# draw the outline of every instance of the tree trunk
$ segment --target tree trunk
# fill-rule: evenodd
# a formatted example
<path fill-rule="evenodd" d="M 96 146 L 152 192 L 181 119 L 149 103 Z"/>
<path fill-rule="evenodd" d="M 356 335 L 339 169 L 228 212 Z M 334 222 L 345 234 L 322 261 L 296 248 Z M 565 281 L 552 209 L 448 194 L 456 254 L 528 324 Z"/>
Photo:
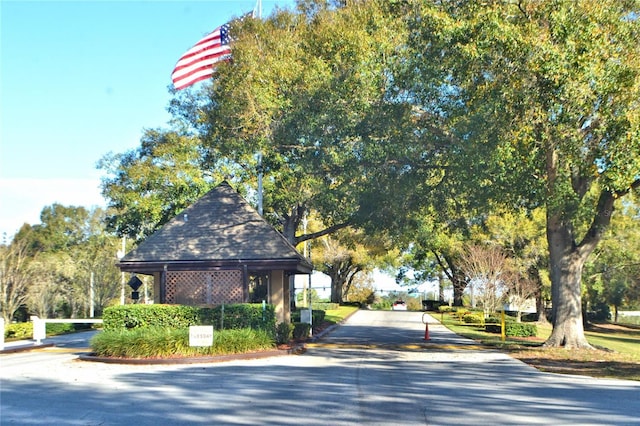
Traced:
<path fill-rule="evenodd" d="M 340 304 L 343 300 L 343 282 L 339 279 L 332 277 L 331 284 L 331 302 Z"/>
<path fill-rule="evenodd" d="M 549 245 L 552 299 L 553 332 L 543 346 L 551 347 L 582 348 L 591 348 L 584 335 L 581 296 L 581 275 L 586 256 L 582 255 L 574 245 L 570 227 L 556 218 L 548 218 L 547 229 L 547 237 Z"/>
<path fill-rule="evenodd" d="M 546 308 L 542 294 L 542 291 L 539 289 L 536 295 L 536 308 L 538 316 L 538 322 L 543 323 L 549 323 L 548 319 L 546 315 Z"/>

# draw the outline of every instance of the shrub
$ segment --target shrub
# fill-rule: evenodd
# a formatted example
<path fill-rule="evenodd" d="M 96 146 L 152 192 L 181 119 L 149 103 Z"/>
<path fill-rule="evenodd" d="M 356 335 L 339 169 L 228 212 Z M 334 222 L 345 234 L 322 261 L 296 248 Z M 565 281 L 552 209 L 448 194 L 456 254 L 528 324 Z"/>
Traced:
<path fill-rule="evenodd" d="M 238 329 L 247 328 L 268 330 L 275 338 L 275 309 L 273 305 L 265 305 L 263 310 L 262 304 L 232 304 L 213 307 L 201 307 L 178 305 L 156 304 L 152 305 L 135 305 L 113 306 L 105 309 L 103 316 L 105 331 L 153 327 L 185 328 L 191 325 L 212 325 L 217 329 Z"/>
<path fill-rule="evenodd" d="M 372 306 L 373 309 L 380 310 L 390 310 L 392 306 L 392 305 L 391 301 L 385 299 L 375 303 Z"/>
<path fill-rule="evenodd" d="M 312 313 L 312 323 L 318 325 L 316 324 L 321 324 L 324 322 L 326 314 L 326 310 L 313 310 Z"/>
<path fill-rule="evenodd" d="M 309 337 L 311 329 L 311 325 L 307 323 L 303 323 L 297 322 L 293 324 L 294 328 L 293 329 L 293 338 L 297 340 L 300 339 L 305 339 Z"/>
<path fill-rule="evenodd" d="M 265 330 L 242 329 L 232 330 L 221 330 L 214 332 L 213 346 L 203 347 L 189 347 L 189 328 L 152 327 L 113 330 L 105 331 L 94 336 L 91 341 L 91 347 L 96 355 L 101 356 L 131 358 L 161 358 L 242 353 L 272 348 L 274 344 L 272 336 Z"/>
<path fill-rule="evenodd" d="M 438 311 L 442 313 L 444 313 L 453 312 L 455 308 L 451 306 L 445 305 L 441 305 L 438 307 Z"/>
<path fill-rule="evenodd" d="M 531 337 L 537 335 L 537 327 L 535 324 L 529 323 L 505 322 L 505 332 L 507 336 L 516 337 Z M 485 331 L 490 333 L 494 333 L 498 334 L 502 332 L 500 323 L 492 323 L 494 324 L 487 323 L 485 326 Z"/>
<path fill-rule="evenodd" d="M 31 339 L 33 336 L 33 322 L 23 322 L 21 323 L 16 323 L 6 324 L 4 334 L 5 339 L 16 340 Z M 46 335 L 52 335 L 68 333 L 80 330 L 84 330 L 92 328 L 92 324 L 59 323 L 46 323 Z"/>
<path fill-rule="evenodd" d="M 325 310 L 323 311 L 330 310 L 335 310 L 339 309 L 340 305 L 338 303 L 326 302 L 320 302 L 316 303 L 313 303 L 312 308 L 314 310 Z M 356 303 L 357 306 L 360 303 Z"/>
<path fill-rule="evenodd" d="M 19 340 L 32 338 L 33 334 L 33 322 L 25 322 L 23 323 L 11 323 L 5 325 L 4 335 L 5 339 L 12 339 Z"/>
<path fill-rule="evenodd" d="M 473 324 L 482 324 L 483 322 L 483 316 L 478 314 L 465 314 L 462 318 L 462 319 L 464 323 Z"/>
<path fill-rule="evenodd" d="M 76 331 L 73 323 L 46 323 L 46 335 L 54 335 L 59 334 L 70 333 Z"/>
<path fill-rule="evenodd" d="M 111 306 L 105 309 L 103 315 L 104 331 L 123 330 L 150 327 L 162 327 L 183 328 L 193 325 L 199 324 L 198 317 L 198 312 L 199 308 L 190 306 L 154 304 L 155 305 L 134 304 L 130 305 Z M 209 325 L 212 323 L 204 323 L 203 324 Z"/>
<path fill-rule="evenodd" d="M 326 311 L 322 310 L 317 310 L 313 309 L 312 312 L 312 322 L 314 325 L 323 323 L 326 315 Z M 301 310 L 291 312 L 291 320 L 293 323 L 301 321 Z"/>
<path fill-rule="evenodd" d="M 506 333 L 508 336 L 521 337 L 531 337 L 537 335 L 537 325 L 530 323 L 524 323 L 510 322 L 506 324 Z"/>
<path fill-rule="evenodd" d="M 281 344 L 287 343 L 291 340 L 293 333 L 294 327 L 292 323 L 282 322 L 277 325 L 276 330 L 276 343 Z"/>
<path fill-rule="evenodd" d="M 473 314 L 471 312 L 463 308 L 458 308 L 455 312 L 455 314 L 459 321 L 462 321 L 464 317 L 464 316 Z"/>

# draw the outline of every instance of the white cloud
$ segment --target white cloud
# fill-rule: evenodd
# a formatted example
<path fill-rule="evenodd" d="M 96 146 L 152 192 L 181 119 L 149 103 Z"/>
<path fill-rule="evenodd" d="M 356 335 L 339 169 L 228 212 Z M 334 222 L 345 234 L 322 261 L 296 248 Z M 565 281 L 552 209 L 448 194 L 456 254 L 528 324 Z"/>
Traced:
<path fill-rule="evenodd" d="M 11 238 L 25 222 L 34 225 L 40 223 L 40 213 L 44 207 L 57 203 L 67 206 L 82 206 L 87 208 L 98 207 L 103 207 L 107 204 L 100 194 L 99 179 L 67 179 L 63 178 L 45 179 L 19 178 L 1 178 L 0 183 L 0 235 L 6 232 L 7 238 Z"/>

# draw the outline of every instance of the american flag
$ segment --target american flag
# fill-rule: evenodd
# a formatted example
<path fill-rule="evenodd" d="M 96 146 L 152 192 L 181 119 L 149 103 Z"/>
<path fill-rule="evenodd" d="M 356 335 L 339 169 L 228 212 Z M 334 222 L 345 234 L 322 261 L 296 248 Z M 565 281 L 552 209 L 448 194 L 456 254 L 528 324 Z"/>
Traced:
<path fill-rule="evenodd" d="M 172 80 L 176 90 L 180 90 L 208 78 L 213 74 L 214 64 L 223 61 L 229 60 L 231 57 L 229 30 L 229 24 L 224 24 L 203 38 L 193 47 L 180 57 L 176 65 L 172 74 Z"/>

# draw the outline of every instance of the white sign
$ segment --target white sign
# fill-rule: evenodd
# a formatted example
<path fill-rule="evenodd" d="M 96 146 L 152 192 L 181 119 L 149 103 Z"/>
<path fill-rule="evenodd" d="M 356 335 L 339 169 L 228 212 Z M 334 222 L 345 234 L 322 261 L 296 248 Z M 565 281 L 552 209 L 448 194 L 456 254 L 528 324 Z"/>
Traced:
<path fill-rule="evenodd" d="M 213 326 L 189 326 L 189 345 L 192 347 L 204 347 L 213 345 Z"/>
<path fill-rule="evenodd" d="M 312 314 L 310 310 L 306 309 L 300 311 L 301 315 L 301 323 L 313 324 L 312 323 Z"/>

